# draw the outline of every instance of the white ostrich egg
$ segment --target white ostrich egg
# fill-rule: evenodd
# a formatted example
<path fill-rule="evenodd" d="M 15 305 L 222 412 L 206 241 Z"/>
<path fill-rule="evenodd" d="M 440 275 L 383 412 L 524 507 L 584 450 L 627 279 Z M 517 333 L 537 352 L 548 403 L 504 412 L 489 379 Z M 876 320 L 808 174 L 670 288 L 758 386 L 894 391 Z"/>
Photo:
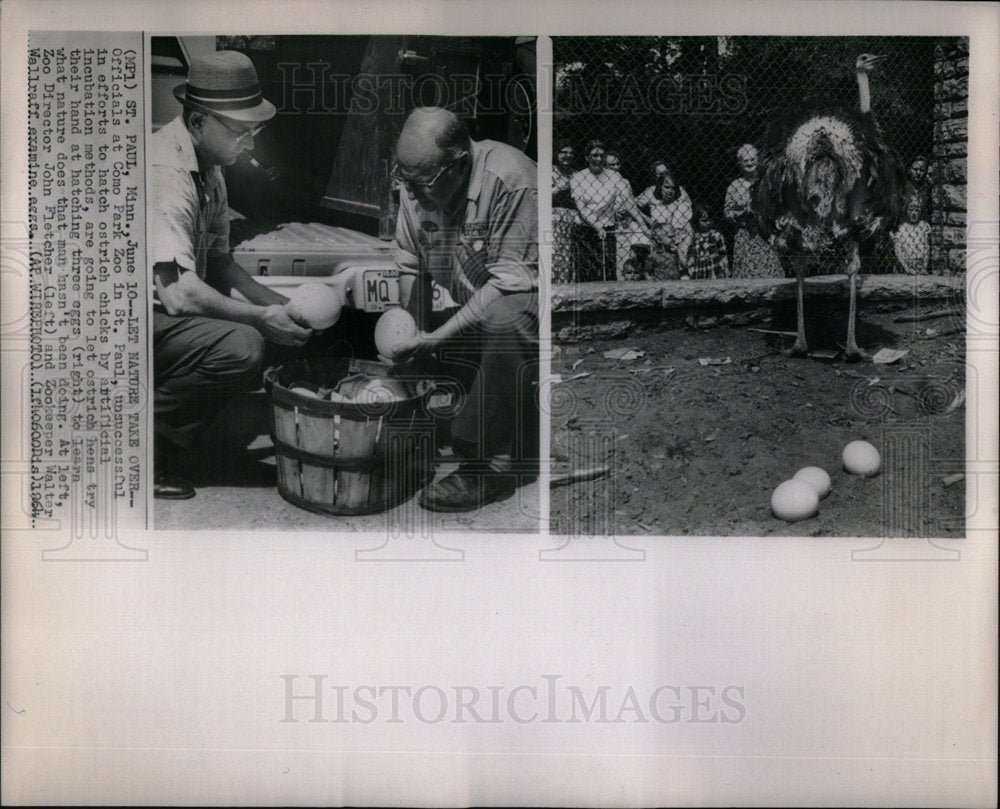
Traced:
<path fill-rule="evenodd" d="M 374 335 L 375 344 L 379 354 L 391 359 L 395 357 L 402 343 L 416 335 L 418 331 L 414 318 L 406 310 L 399 308 L 392 308 L 382 314 L 376 324 Z"/>
<path fill-rule="evenodd" d="M 774 491 L 771 498 L 771 509 L 775 516 L 788 522 L 793 522 L 809 518 L 817 513 L 819 497 L 815 488 L 811 485 L 801 480 L 792 479 L 781 483 Z"/>
<path fill-rule="evenodd" d="M 823 499 L 829 494 L 832 485 L 830 476 L 825 470 L 819 467 L 811 466 L 799 470 L 793 477 L 794 480 L 800 480 L 812 486 L 816 491 L 819 499 Z"/>
<path fill-rule="evenodd" d="M 353 401 L 358 404 L 385 404 L 406 399 L 407 395 L 401 383 L 392 379 L 372 379 L 357 391 Z"/>
<path fill-rule="evenodd" d="M 339 319 L 343 306 L 343 302 L 338 291 L 332 287 L 325 284 L 315 283 L 310 283 L 299 286 L 290 293 L 290 304 L 310 327 L 317 330 L 324 330 L 334 325 Z"/>
<path fill-rule="evenodd" d="M 854 475 L 869 477 L 877 474 L 880 470 L 881 460 L 878 450 L 871 443 L 861 440 L 857 440 L 848 444 L 843 451 L 843 465 L 846 471 Z"/>
<path fill-rule="evenodd" d="M 297 386 L 293 386 L 288 390 L 292 393 L 305 398 L 319 399 L 320 398 L 316 392 L 309 388 Z"/>

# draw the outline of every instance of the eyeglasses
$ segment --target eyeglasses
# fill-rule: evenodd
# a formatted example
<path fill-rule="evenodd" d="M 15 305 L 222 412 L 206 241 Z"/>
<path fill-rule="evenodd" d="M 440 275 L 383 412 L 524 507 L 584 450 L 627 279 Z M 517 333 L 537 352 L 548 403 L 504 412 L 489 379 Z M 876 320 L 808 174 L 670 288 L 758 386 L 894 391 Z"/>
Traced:
<path fill-rule="evenodd" d="M 400 172 L 398 166 L 394 166 L 390 175 L 391 181 L 406 185 L 412 188 L 418 188 L 427 192 L 431 191 L 441 176 L 457 162 L 461 158 L 457 158 L 444 165 L 430 180 L 416 180 L 403 176 Z"/>
<path fill-rule="evenodd" d="M 217 121 L 223 125 L 227 129 L 236 137 L 237 142 L 255 138 L 266 126 L 266 124 L 260 124 L 249 130 L 237 130 L 229 124 L 220 116 L 211 116 Z"/>

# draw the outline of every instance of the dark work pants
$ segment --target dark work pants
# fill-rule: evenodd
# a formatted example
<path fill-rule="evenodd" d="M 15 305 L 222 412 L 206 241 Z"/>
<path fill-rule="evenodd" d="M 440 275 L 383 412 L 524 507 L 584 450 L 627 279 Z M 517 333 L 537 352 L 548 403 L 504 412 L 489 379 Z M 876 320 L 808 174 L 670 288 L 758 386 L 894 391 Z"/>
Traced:
<path fill-rule="evenodd" d="M 580 282 L 600 281 L 604 280 L 613 281 L 617 279 L 616 260 L 616 236 L 614 228 L 606 228 L 603 241 L 589 225 L 574 225 L 573 235 L 577 270 L 576 280 Z"/>
<path fill-rule="evenodd" d="M 198 434 L 212 422 L 233 394 L 256 390 L 261 386 L 265 344 L 261 334 L 253 327 L 228 321 L 203 317 L 177 317 L 154 311 L 153 335 L 154 351 L 154 401 L 155 433 L 178 447 L 189 448 Z"/>
<path fill-rule="evenodd" d="M 538 462 L 538 302 L 537 293 L 511 293 L 487 306 L 482 326 L 447 341 L 438 351 L 447 373 L 466 393 L 465 404 L 453 419 L 451 431 L 454 451 L 468 459 L 487 461 L 499 455 L 509 455 L 520 472 L 534 469 Z"/>
<path fill-rule="evenodd" d="M 255 328 L 230 321 L 194 316 L 176 317 L 154 310 L 154 410 L 156 435 L 178 447 L 189 448 L 200 431 L 208 427 L 234 394 L 258 390 L 262 384 L 263 369 L 305 357 L 339 355 L 350 356 L 370 350 L 368 343 L 373 344 L 371 324 L 363 313 L 346 310 L 336 328 L 314 334 L 302 347 L 285 346 L 267 342 Z"/>

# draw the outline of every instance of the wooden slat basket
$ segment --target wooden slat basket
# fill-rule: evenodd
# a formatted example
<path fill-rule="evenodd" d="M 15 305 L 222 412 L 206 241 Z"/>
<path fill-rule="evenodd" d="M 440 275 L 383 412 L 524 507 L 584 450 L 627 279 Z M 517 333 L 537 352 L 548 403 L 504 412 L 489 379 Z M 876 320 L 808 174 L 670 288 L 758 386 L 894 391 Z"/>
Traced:
<path fill-rule="evenodd" d="M 432 477 L 433 422 L 425 413 L 423 392 L 414 384 L 402 380 L 410 396 L 404 400 L 366 405 L 317 399 L 290 390 L 291 386 L 311 389 L 332 388 L 340 380 L 356 372 L 379 378 L 389 376 L 386 367 L 376 363 L 336 358 L 306 359 L 268 369 L 264 377 L 270 405 L 271 437 L 276 451 L 278 491 L 285 500 L 311 511 L 340 515 L 368 514 L 383 511 L 408 499 Z"/>

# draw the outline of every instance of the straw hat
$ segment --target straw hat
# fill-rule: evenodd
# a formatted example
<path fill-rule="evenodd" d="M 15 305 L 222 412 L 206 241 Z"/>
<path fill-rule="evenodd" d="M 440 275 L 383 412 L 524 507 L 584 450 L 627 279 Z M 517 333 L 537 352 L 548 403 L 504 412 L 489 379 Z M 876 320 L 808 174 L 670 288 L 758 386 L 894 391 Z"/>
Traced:
<path fill-rule="evenodd" d="M 186 83 L 173 88 L 174 96 L 185 106 L 203 113 L 225 117 L 239 121 L 255 122 L 268 120 L 276 114 L 275 106 L 262 97 L 256 71 L 250 59 L 242 53 L 224 50 L 192 59 Z"/>

